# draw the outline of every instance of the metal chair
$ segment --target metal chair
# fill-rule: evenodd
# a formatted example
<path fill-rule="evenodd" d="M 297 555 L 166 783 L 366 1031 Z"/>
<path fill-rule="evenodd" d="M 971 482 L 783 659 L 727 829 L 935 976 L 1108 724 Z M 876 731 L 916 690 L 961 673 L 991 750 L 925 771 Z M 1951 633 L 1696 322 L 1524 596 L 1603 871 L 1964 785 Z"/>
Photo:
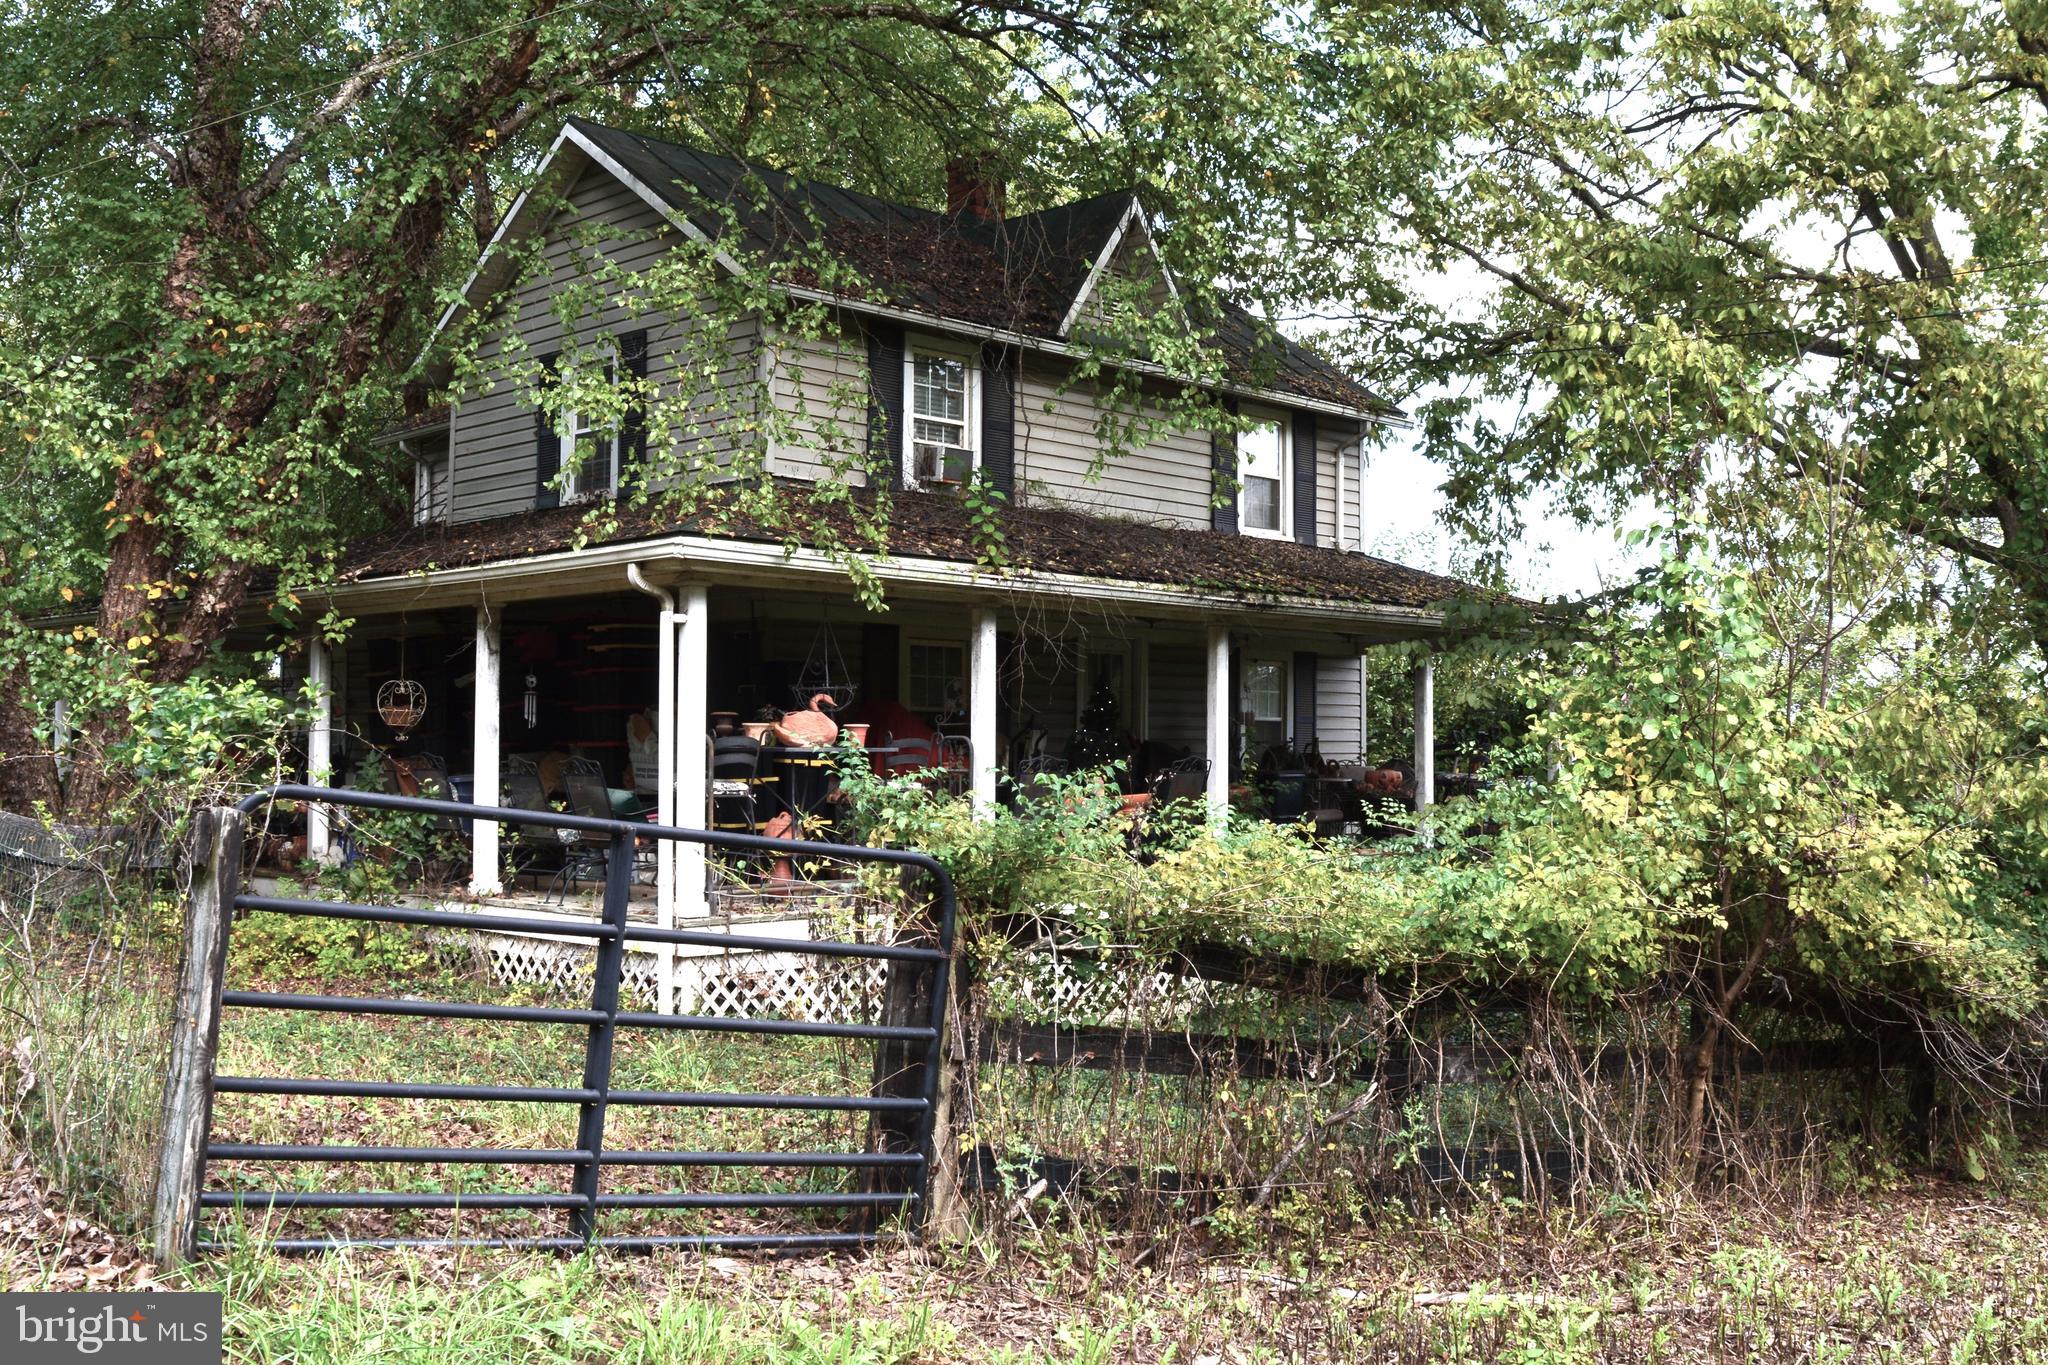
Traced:
<path fill-rule="evenodd" d="M 523 824 L 508 827 L 508 851 L 515 873 L 527 873 L 538 856 L 544 853 L 566 858 L 568 849 L 578 838 L 578 832 L 545 826 Z M 539 777 L 537 765 L 530 759 L 508 753 L 501 760 L 499 804 L 507 808 L 545 812 L 551 810 Z"/>
<path fill-rule="evenodd" d="M 1180 801 L 1206 798 L 1208 777 L 1211 769 L 1211 761 L 1208 757 L 1188 756 L 1174 761 L 1154 774 L 1150 784 L 1155 806 Z"/>
<path fill-rule="evenodd" d="M 735 832 L 758 833 L 762 824 L 761 795 L 761 743 L 747 736 L 726 736 L 713 739 L 710 768 L 710 826 L 715 830 Z"/>
<path fill-rule="evenodd" d="M 972 745 L 966 737 L 941 735 L 934 743 L 934 763 L 935 781 L 939 788 L 954 795 L 963 795 L 971 788 L 973 777 Z"/>
<path fill-rule="evenodd" d="M 595 760 L 571 756 L 562 763 L 561 780 L 573 814 L 586 817 L 607 820 L 615 819 L 600 765 Z M 613 841 L 611 834 L 579 831 L 563 831 L 577 835 L 572 842 L 565 838 L 566 852 L 562 869 L 550 887 L 558 883 L 562 885 L 561 901 L 565 904 L 568 893 L 585 877 L 601 881 L 605 874 L 607 856 Z"/>

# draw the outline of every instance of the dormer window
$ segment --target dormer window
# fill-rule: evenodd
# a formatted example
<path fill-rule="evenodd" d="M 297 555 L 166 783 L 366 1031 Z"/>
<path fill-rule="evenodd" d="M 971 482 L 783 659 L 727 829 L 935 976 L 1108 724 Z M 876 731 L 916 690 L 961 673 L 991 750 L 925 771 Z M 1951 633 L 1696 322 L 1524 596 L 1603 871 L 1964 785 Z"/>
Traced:
<path fill-rule="evenodd" d="M 1244 534 L 1284 539 L 1292 537 L 1291 510 L 1285 493 L 1289 483 L 1289 434 L 1284 420 L 1260 420 L 1238 436 L 1240 494 L 1239 525 Z"/>
<path fill-rule="evenodd" d="M 569 410 L 563 414 L 561 428 L 563 445 L 561 463 L 564 474 L 562 501 L 566 503 L 586 500 L 611 494 L 617 488 L 619 472 L 619 453 L 616 433 L 588 414 Z M 603 367 L 603 384 L 608 389 L 616 383 L 616 366 L 608 360 Z"/>
<path fill-rule="evenodd" d="M 972 352 L 964 348 L 914 340 L 906 348 L 905 394 L 908 411 L 905 459 L 905 485 L 914 488 L 949 487 L 966 483 L 980 463 L 978 433 L 979 367 Z"/>

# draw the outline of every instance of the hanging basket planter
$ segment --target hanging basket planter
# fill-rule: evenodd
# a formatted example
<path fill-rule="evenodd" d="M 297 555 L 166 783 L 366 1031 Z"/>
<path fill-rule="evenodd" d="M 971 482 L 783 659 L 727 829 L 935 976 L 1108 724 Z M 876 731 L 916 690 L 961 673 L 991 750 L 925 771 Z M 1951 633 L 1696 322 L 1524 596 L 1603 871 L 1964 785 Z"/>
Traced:
<path fill-rule="evenodd" d="M 831 709 L 842 710 L 851 705 L 857 692 L 831 626 L 822 622 L 814 634 L 807 657 L 792 689 L 792 702 L 796 708 L 814 707 L 821 697 Z"/>
<path fill-rule="evenodd" d="M 376 697 L 376 710 L 383 722 L 393 730 L 396 738 L 403 742 L 422 719 L 427 708 L 427 698 L 423 687 L 416 681 L 409 678 L 395 678 L 382 683 Z"/>

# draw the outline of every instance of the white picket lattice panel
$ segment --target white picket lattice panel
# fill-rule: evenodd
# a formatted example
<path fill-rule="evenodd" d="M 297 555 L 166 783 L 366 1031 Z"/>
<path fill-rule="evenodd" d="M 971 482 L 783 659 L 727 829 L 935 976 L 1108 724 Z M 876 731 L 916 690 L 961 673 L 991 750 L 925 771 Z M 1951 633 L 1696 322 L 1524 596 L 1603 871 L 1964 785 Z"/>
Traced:
<path fill-rule="evenodd" d="M 677 957 L 674 970 L 675 1009 L 679 1012 L 728 1017 L 796 1019 L 816 1022 L 871 1023 L 878 1015 L 888 966 L 883 961 L 748 950 Z M 518 933 L 451 930 L 442 935 L 445 947 L 468 950 L 499 984 L 531 986 L 576 1002 L 589 998 L 595 953 L 589 945 Z M 656 1007 L 660 962 L 658 946 L 630 944 L 623 967 L 621 1000 L 641 1009 Z"/>

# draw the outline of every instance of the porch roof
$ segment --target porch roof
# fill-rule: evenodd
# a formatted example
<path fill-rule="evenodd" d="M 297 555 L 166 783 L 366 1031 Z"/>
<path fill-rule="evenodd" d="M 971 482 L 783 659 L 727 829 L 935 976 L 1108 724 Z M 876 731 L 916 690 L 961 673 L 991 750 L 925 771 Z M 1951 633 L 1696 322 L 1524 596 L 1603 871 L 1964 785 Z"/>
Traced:
<path fill-rule="evenodd" d="M 898 494 L 892 500 L 881 532 L 888 559 L 938 561 L 983 579 L 996 574 L 1027 587 L 1034 578 L 1088 579 L 1181 590 L 1194 596 L 1248 602 L 1303 598 L 1336 607 L 1391 608 L 1408 613 L 1430 612 L 1451 599 L 1498 597 L 1457 580 L 1360 553 L 1240 535 L 1100 516 L 1063 506 L 1006 506 L 996 515 L 1004 546 L 1001 566 L 987 563 L 965 502 L 954 497 Z M 873 496 L 857 493 L 849 504 L 789 504 L 789 525 L 771 526 L 720 501 L 681 519 L 620 504 L 614 525 L 594 525 L 588 506 L 525 512 L 484 520 L 410 527 L 362 543 L 338 565 L 337 583 L 351 585 L 597 548 L 684 537 L 723 542 L 808 549 L 866 546 L 863 521 L 875 513 Z"/>

